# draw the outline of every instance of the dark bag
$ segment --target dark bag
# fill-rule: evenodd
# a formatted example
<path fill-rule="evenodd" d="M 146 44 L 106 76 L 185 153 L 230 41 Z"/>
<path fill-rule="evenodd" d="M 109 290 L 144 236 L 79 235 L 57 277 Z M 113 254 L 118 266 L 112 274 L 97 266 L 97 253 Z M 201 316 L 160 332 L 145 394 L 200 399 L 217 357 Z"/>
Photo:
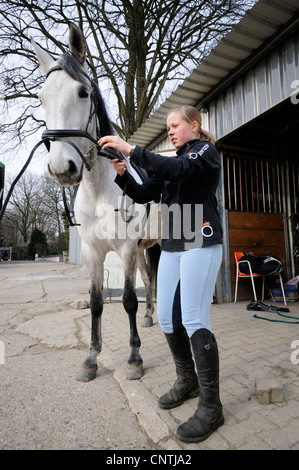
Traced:
<path fill-rule="evenodd" d="M 284 265 L 282 261 L 277 257 L 272 255 L 260 256 L 256 255 L 252 253 L 244 252 L 242 257 L 239 260 L 240 264 L 239 265 L 239 269 L 241 273 L 246 274 L 250 274 L 249 267 L 247 262 L 241 262 L 244 261 L 249 261 L 251 267 L 252 273 L 261 274 L 261 275 L 278 274 L 283 273 Z"/>

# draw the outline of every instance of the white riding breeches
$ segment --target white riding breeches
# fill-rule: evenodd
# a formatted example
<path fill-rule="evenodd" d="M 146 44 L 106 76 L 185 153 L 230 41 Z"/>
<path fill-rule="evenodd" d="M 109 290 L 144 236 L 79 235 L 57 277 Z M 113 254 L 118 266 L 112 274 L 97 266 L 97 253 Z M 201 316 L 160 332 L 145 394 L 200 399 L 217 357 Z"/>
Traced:
<path fill-rule="evenodd" d="M 197 330 L 203 328 L 212 331 L 210 323 L 210 309 L 218 273 L 222 260 L 222 244 L 217 244 L 195 249 L 191 249 L 187 251 L 175 252 L 162 251 L 159 263 L 157 289 L 157 314 L 160 325 L 164 333 L 172 333 L 178 330 L 183 324 L 189 337 Z"/>

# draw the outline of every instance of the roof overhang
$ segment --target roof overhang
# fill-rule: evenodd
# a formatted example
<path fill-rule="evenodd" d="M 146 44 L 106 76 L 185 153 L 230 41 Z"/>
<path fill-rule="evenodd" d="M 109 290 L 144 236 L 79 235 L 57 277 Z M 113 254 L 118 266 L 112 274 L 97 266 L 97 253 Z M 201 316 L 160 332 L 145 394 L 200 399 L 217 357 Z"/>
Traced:
<path fill-rule="evenodd" d="M 144 147 L 151 148 L 165 138 L 166 134 L 165 121 L 168 112 L 175 107 L 185 104 L 195 106 L 200 109 L 210 100 L 225 89 L 235 80 L 249 69 L 286 37 L 299 28 L 299 15 L 298 0 L 273 1 L 269 0 L 259 0 L 251 10 L 247 11 L 241 21 L 237 24 L 231 30 L 190 75 L 142 125 L 132 136 L 129 141 L 131 145 L 138 144 Z"/>

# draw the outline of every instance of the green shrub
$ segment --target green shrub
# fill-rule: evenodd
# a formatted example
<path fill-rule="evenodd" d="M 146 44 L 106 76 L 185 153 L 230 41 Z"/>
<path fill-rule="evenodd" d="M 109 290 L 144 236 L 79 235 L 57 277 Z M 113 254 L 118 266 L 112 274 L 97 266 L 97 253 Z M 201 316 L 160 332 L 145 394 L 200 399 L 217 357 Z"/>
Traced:
<path fill-rule="evenodd" d="M 48 252 L 48 248 L 46 236 L 42 231 L 37 228 L 35 228 L 32 232 L 28 246 L 28 254 L 32 256 L 33 256 L 37 253 L 40 256 L 47 256 Z"/>

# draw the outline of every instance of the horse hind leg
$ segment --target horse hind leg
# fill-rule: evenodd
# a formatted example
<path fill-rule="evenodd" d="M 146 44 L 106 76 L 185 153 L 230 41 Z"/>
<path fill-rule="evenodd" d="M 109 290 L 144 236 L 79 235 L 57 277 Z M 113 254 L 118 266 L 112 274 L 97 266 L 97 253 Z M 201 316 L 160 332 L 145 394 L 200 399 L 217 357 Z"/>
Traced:
<path fill-rule="evenodd" d="M 142 377 L 144 373 L 143 365 L 143 361 L 140 355 L 139 350 L 141 345 L 141 341 L 138 333 L 137 326 L 136 318 L 138 307 L 138 302 L 134 286 L 131 279 L 125 277 L 125 283 L 123 299 L 123 305 L 127 313 L 129 318 L 130 332 L 130 341 L 131 353 L 128 361 L 127 380 L 133 380 L 138 379 Z"/>
<path fill-rule="evenodd" d="M 103 308 L 103 300 L 101 288 L 94 282 L 91 282 L 90 297 L 91 319 L 91 339 L 89 355 L 88 356 L 82 365 L 80 370 L 76 377 L 78 381 L 84 382 L 88 382 L 92 380 L 96 377 L 97 369 L 98 369 L 97 362 L 97 356 L 101 351 L 102 347 L 101 324 L 101 319 Z"/>
<path fill-rule="evenodd" d="M 136 317 L 137 317 L 138 303 L 135 286 L 137 263 L 137 251 L 136 247 L 129 244 L 126 244 L 123 248 L 121 255 L 123 261 L 124 271 L 124 283 L 123 304 L 124 308 L 128 315 L 130 331 L 130 341 L 131 353 L 128 360 L 127 379 L 132 380 L 141 378 L 144 372 L 143 367 L 143 362 L 139 352 L 141 341 L 138 333 Z"/>
<path fill-rule="evenodd" d="M 152 296 L 152 288 L 150 272 L 148 265 L 146 263 L 144 255 L 144 250 L 139 248 L 138 252 L 137 259 L 138 268 L 140 272 L 141 277 L 145 287 L 146 305 L 146 312 L 142 322 L 142 327 L 149 327 L 153 326 L 153 320 L 154 306 Z"/>

